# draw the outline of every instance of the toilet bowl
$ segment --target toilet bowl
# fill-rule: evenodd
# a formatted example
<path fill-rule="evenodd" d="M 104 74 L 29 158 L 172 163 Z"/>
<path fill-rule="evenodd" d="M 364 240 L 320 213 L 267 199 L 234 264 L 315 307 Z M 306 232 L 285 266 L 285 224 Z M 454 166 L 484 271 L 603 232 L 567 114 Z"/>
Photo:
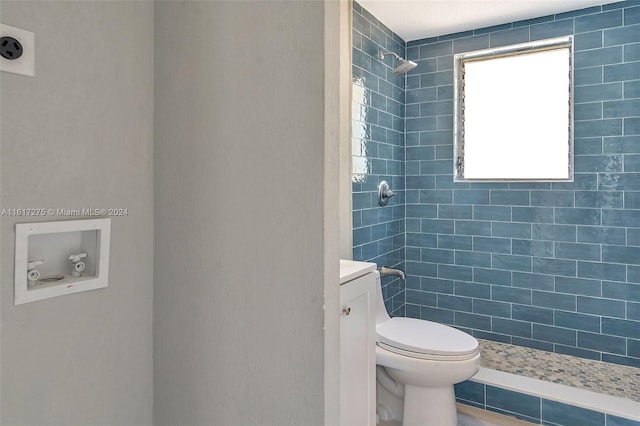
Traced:
<path fill-rule="evenodd" d="M 383 301 L 382 290 L 379 285 L 378 292 L 376 318 L 377 343 L 376 350 L 376 364 L 384 369 L 378 369 L 377 379 L 378 395 L 378 409 L 380 417 L 387 420 L 401 420 L 403 426 L 456 426 L 457 420 L 454 390 L 453 385 L 468 379 L 476 373 L 480 366 L 480 353 L 477 339 L 457 329 L 433 322 L 413 318 L 389 317 Z M 384 398 L 403 398 L 401 419 L 397 410 L 389 409 L 398 403 Z M 394 418 L 388 418 L 390 413 L 395 413 Z M 380 388 L 385 389 L 381 394 Z"/>

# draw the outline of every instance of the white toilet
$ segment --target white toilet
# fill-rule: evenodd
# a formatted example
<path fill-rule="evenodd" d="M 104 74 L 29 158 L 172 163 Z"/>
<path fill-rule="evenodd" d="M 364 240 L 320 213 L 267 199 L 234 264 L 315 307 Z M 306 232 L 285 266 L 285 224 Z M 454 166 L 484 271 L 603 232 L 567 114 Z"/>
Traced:
<path fill-rule="evenodd" d="M 390 318 L 384 304 L 381 286 L 378 286 L 376 321 L 377 341 L 376 349 L 378 414 L 382 424 L 386 420 L 402 420 L 402 426 L 456 426 L 457 419 L 454 390 L 453 385 L 468 379 L 476 373 L 480 366 L 480 353 L 478 341 L 471 336 L 457 329 L 433 322 L 418 319 L 398 317 Z"/>

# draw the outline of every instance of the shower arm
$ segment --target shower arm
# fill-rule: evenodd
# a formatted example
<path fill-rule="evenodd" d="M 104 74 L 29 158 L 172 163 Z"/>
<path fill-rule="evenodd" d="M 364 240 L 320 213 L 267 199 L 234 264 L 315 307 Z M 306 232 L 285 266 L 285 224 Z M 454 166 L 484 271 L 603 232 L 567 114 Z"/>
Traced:
<path fill-rule="evenodd" d="M 385 50 L 381 50 L 380 53 L 380 58 L 383 59 L 384 59 L 385 55 L 392 55 L 397 59 L 395 60 L 400 60 L 402 59 L 397 53 Z"/>

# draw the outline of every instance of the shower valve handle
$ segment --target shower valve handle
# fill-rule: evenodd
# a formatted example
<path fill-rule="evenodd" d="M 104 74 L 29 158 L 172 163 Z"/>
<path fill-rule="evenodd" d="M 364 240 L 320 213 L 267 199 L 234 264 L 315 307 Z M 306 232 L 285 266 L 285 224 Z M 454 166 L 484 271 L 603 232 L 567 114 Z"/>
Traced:
<path fill-rule="evenodd" d="M 383 206 L 387 205 L 390 198 L 397 194 L 391 190 L 390 190 L 388 182 L 384 181 L 381 181 L 378 187 L 378 205 Z"/>

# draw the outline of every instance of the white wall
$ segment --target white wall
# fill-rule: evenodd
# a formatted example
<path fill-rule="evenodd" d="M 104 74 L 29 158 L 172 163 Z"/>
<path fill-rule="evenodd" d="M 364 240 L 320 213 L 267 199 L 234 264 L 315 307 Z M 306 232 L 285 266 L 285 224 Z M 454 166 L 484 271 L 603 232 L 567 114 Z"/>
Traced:
<path fill-rule="evenodd" d="M 155 223 L 154 420 L 157 425 L 296 425 L 321 424 L 337 410 L 324 411 L 325 302 L 331 315 L 329 345 L 337 339 L 337 290 L 325 301 L 325 283 L 338 287 L 338 228 L 337 199 L 327 207 L 328 182 L 338 182 L 337 139 L 325 141 L 324 2 L 213 1 L 209 2 L 157 2 L 155 10 Z M 335 388 L 337 367 L 327 382 Z"/>
<path fill-rule="evenodd" d="M 341 65 L 336 51 L 350 28 L 342 28 L 340 37 L 330 37 L 338 27 L 337 9 L 332 2 L 156 2 L 154 67 L 154 6 L 152 2 L 2 1 L 1 22 L 36 32 L 36 78 L 0 73 L 0 207 L 5 208 L 48 207 L 59 208 L 128 207 L 129 217 L 112 219 L 110 288 L 13 307 L 14 223 L 40 219 L 0 217 L 2 260 L 0 298 L 1 316 L 0 425 L 150 425 L 154 413 L 158 425 L 273 424 L 336 424 L 338 409 L 338 209 L 335 197 L 338 180 L 338 132 L 327 131 L 341 121 L 340 90 L 333 79 Z M 152 313 L 155 317 L 155 370 L 152 355 Z M 155 232 L 156 284 L 152 280 Z"/>
<path fill-rule="evenodd" d="M 120 207 L 129 209 L 129 217 L 112 218 L 110 282 L 108 288 L 13 307 L 14 224 L 43 218 L 0 217 L 2 239 L 1 310 L 2 363 L 0 387 L 2 391 L 0 425 L 151 425 L 152 414 L 153 193 L 152 189 L 153 73 L 153 3 L 136 1 L 116 2 L 2 1 L 2 22 L 36 32 L 36 76 L 32 78 L 4 73 L 0 75 L 1 204 L 3 208 L 101 208 Z"/>

